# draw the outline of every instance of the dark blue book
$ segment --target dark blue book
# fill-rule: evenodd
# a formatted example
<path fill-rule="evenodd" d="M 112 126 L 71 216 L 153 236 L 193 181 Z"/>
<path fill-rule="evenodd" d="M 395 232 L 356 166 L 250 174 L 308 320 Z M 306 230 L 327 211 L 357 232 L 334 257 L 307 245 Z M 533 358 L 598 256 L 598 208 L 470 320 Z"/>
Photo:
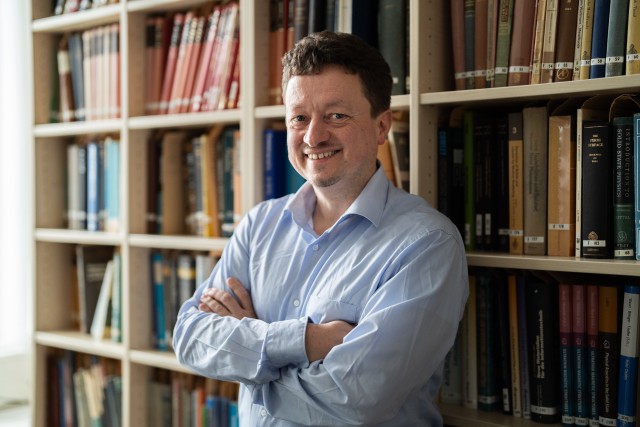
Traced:
<path fill-rule="evenodd" d="M 561 414 L 562 424 L 566 426 L 570 426 L 574 425 L 573 395 L 574 395 L 573 384 L 573 360 L 571 356 L 571 330 L 572 314 L 571 291 L 571 285 L 563 283 L 559 283 L 558 287 L 559 327 L 560 373 L 561 407 Z"/>
<path fill-rule="evenodd" d="M 286 136 L 286 130 L 282 129 L 265 129 L 263 133 L 263 157 L 264 161 L 263 198 L 267 200 L 281 197 L 286 194 L 286 173 L 288 160 Z"/>
<path fill-rule="evenodd" d="M 587 356 L 586 300 L 586 292 L 585 285 L 579 284 L 574 284 L 571 286 L 572 312 L 572 348 L 574 379 L 574 421 L 576 425 L 587 425 L 589 416 L 588 409 Z"/>
<path fill-rule="evenodd" d="M 499 409 L 500 399 L 496 361 L 497 325 L 495 291 L 497 285 L 488 271 L 482 270 L 477 273 L 476 292 L 477 345 L 478 397 L 478 410 L 493 411 Z"/>
<path fill-rule="evenodd" d="M 640 113 L 635 113 L 633 116 L 633 135 L 634 153 L 638 153 L 634 157 L 633 164 L 635 182 L 634 183 L 634 192 L 635 196 L 634 201 L 635 213 L 634 228 L 636 237 L 640 231 Z M 640 260 L 640 238 L 636 238 L 635 255 L 636 260 Z"/>
<path fill-rule="evenodd" d="M 607 49 L 607 38 L 609 22 L 609 17 L 611 0 L 595 0 L 594 5 L 594 10 L 592 32 L 591 59 L 590 74 L 590 79 L 605 77 Z"/>
<path fill-rule="evenodd" d="M 161 252 L 157 251 L 151 252 L 150 266 L 151 288 L 153 297 L 152 304 L 152 328 L 153 344 L 156 349 L 163 350 L 167 350 L 165 331 L 165 300 L 164 291 L 163 268 L 163 256 Z"/>

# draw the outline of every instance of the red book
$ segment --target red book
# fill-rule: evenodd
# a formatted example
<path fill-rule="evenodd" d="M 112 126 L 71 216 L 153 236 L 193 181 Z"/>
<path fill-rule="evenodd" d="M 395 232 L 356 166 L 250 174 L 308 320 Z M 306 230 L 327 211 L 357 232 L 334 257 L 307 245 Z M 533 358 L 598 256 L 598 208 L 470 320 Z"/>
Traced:
<path fill-rule="evenodd" d="M 230 9 L 226 6 L 222 8 L 220 18 L 217 26 L 215 38 L 213 42 L 213 49 L 211 58 L 205 79 L 205 82 L 201 100 L 200 111 L 207 110 L 211 94 L 214 77 L 217 64 L 220 60 L 220 55 L 219 53 L 222 47 L 227 24 L 230 17 Z"/>
<path fill-rule="evenodd" d="M 206 98 L 206 104 L 205 109 L 210 111 L 218 109 L 220 99 L 220 95 L 225 83 L 229 70 L 233 56 L 234 36 L 238 22 L 238 13 L 239 11 L 237 3 L 231 3 L 226 6 L 227 12 L 223 29 L 223 36 L 220 44 L 219 49 L 216 53 L 216 59 L 215 66 L 212 73 L 212 79 L 208 94 Z"/>
<path fill-rule="evenodd" d="M 178 57 L 179 44 L 185 17 L 184 13 L 175 13 L 173 20 L 173 24 L 169 48 L 167 54 L 167 56 L 160 100 L 159 113 L 164 115 L 168 110 L 172 87 L 176 69 L 176 65 Z"/>
<path fill-rule="evenodd" d="M 238 108 L 239 101 L 240 87 L 240 58 L 237 53 L 237 56 L 228 92 L 228 99 L 226 107 L 228 109 L 233 109 Z"/>
<path fill-rule="evenodd" d="M 198 16 L 195 20 L 196 24 L 195 25 L 194 37 L 191 41 L 189 48 L 192 51 L 188 54 L 189 60 L 186 72 L 185 84 L 182 91 L 182 95 L 179 101 L 179 105 L 178 112 L 183 113 L 188 112 L 196 74 L 197 73 L 201 55 L 203 36 L 207 19 L 205 16 Z"/>
<path fill-rule="evenodd" d="M 530 69 L 535 17 L 536 0 L 514 0 L 514 4 L 512 33 L 512 40 L 509 61 L 508 86 L 522 85 L 526 85 L 530 83 Z"/>
<path fill-rule="evenodd" d="M 221 16 L 221 6 L 216 6 L 208 18 L 208 25 L 205 38 L 203 42 L 203 46 L 197 74 L 195 78 L 190 101 L 190 112 L 197 112 L 201 110 L 202 103 L 206 80 L 211 63 L 214 50 L 215 41 Z"/>
<path fill-rule="evenodd" d="M 281 86 L 282 72 L 282 64 L 281 59 L 285 52 L 287 40 L 285 26 L 285 8 L 284 6 L 289 0 L 271 0 L 270 9 L 269 55 L 269 104 L 274 105 L 282 104 L 282 90 Z"/>
<path fill-rule="evenodd" d="M 235 16 L 235 24 L 233 30 L 233 35 L 230 43 L 229 56 L 229 60 L 226 67 L 224 68 L 220 84 L 220 97 L 217 109 L 221 110 L 227 108 L 228 99 L 230 90 L 231 83 L 235 70 L 239 65 L 238 59 L 239 57 L 239 48 L 240 44 L 239 35 L 239 17 L 237 13 Z"/>
<path fill-rule="evenodd" d="M 165 24 L 165 19 L 160 16 L 148 16 L 146 22 L 146 34 L 145 51 L 146 71 L 145 110 L 145 114 L 158 114 L 160 109 L 160 104 L 164 66 L 163 49 L 163 36 Z"/>
<path fill-rule="evenodd" d="M 187 69 L 192 52 L 193 38 L 195 31 L 196 18 L 194 10 L 191 10 L 186 13 L 179 44 L 174 77 L 172 87 L 169 98 L 169 103 L 167 113 L 172 114 L 177 113 L 181 102 L 182 96 L 186 81 Z"/>

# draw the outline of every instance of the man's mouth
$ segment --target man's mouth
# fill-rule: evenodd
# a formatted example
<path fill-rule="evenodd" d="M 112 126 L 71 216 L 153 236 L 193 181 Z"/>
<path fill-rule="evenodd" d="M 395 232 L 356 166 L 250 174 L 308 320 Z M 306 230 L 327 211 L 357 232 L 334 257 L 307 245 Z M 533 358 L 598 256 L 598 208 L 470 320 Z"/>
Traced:
<path fill-rule="evenodd" d="M 307 157 L 312 160 L 317 160 L 327 158 L 332 156 L 336 154 L 338 151 L 327 151 L 329 152 L 317 153 L 313 153 L 307 154 Z"/>

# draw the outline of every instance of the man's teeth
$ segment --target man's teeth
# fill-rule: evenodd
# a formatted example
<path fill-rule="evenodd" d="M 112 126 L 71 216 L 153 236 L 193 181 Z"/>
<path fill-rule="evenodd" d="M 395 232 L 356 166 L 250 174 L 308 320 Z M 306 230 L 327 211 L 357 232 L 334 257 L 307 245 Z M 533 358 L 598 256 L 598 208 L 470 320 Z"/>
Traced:
<path fill-rule="evenodd" d="M 313 160 L 316 160 L 326 158 L 331 156 L 335 154 L 337 152 L 335 151 L 332 151 L 323 153 L 315 154 L 308 154 L 308 157 Z"/>

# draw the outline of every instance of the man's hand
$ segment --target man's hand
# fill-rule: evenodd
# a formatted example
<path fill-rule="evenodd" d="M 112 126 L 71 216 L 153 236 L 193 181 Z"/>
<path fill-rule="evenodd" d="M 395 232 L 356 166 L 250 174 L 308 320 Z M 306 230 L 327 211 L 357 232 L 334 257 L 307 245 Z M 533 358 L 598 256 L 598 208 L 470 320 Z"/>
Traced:
<path fill-rule="evenodd" d="M 205 289 L 202 294 L 199 306 L 200 311 L 215 313 L 221 316 L 232 316 L 238 319 L 249 318 L 257 318 L 253 307 L 251 298 L 248 292 L 236 278 L 231 277 L 226 280 L 228 285 L 233 294 L 225 291 L 214 288 Z"/>
<path fill-rule="evenodd" d="M 342 343 L 344 338 L 355 326 L 344 321 L 337 320 L 322 324 L 315 324 L 311 323 L 307 324 L 305 339 L 305 346 L 309 362 L 324 359 L 329 352 L 333 347 Z"/>

